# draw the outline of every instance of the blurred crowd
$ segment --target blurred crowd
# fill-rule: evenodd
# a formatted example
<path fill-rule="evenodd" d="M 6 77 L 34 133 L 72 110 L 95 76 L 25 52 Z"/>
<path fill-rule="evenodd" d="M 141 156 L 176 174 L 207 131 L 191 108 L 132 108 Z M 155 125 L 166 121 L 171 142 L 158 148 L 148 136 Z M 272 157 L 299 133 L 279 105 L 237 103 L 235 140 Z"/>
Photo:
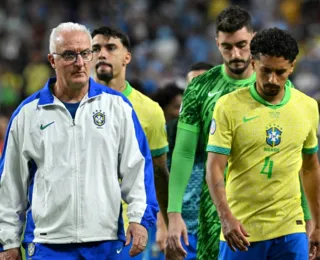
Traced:
<path fill-rule="evenodd" d="M 221 57 L 215 44 L 215 32 L 214 25 L 216 15 L 224 8 L 231 4 L 235 4 L 247 8 L 252 14 L 256 30 L 276 26 L 280 28 L 289 30 L 299 42 L 300 52 L 298 64 L 292 78 L 297 88 L 316 99 L 320 100 L 320 11 L 320 0 L 163 0 L 72 0 L 68 1 L 60 0 L 1 0 L 0 5 L 0 128 L 6 124 L 6 120 L 22 99 L 41 88 L 46 81 L 53 73 L 47 61 L 49 35 L 53 27 L 57 26 L 60 22 L 73 21 L 86 25 L 90 29 L 103 25 L 113 26 L 124 30 L 129 35 L 132 45 L 131 51 L 133 59 L 127 69 L 127 78 L 132 84 L 148 95 L 152 95 L 157 89 L 162 88 L 170 82 L 174 82 L 183 89 L 186 85 L 185 76 L 191 64 L 201 61 L 217 64 L 221 62 Z M 0 129 L 0 143 L 3 135 Z"/>

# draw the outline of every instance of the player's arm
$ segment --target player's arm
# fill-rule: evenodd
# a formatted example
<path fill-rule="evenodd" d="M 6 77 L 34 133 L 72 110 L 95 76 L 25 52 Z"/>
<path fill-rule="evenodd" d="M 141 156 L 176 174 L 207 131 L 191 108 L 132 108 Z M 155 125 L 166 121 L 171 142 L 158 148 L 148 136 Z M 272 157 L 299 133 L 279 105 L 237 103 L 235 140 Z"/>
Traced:
<path fill-rule="evenodd" d="M 178 125 L 176 140 L 172 157 L 172 161 L 169 182 L 169 196 L 168 217 L 169 221 L 168 234 L 168 240 L 169 250 L 171 249 L 177 253 L 176 259 L 186 256 L 186 252 L 183 248 L 180 240 L 181 234 L 185 242 L 188 246 L 188 238 L 186 226 L 182 219 L 181 213 L 183 200 L 183 197 L 191 175 L 196 151 L 199 134 L 197 132 L 188 130 Z"/>
<path fill-rule="evenodd" d="M 308 236 L 312 230 L 312 219 L 310 210 L 308 204 L 306 196 L 301 182 L 301 178 L 299 178 L 300 182 L 301 200 L 301 206 L 303 210 L 305 223 L 306 223 L 306 230 Z"/>
<path fill-rule="evenodd" d="M 0 254 L 0 258 L 7 259 L 20 259 L 20 242 L 25 218 L 24 217 L 27 206 L 27 192 L 29 179 L 28 160 L 26 153 L 22 152 L 23 134 L 24 129 L 22 125 L 18 126 L 18 116 L 14 117 L 10 121 L 5 140 L 5 145 L 2 157 L 0 161 L 0 251 L 6 251 Z"/>
<path fill-rule="evenodd" d="M 232 113 L 225 108 L 225 103 L 228 103 L 227 96 L 220 98 L 216 104 L 210 129 L 210 133 L 207 148 L 208 155 L 206 169 L 206 179 L 211 197 L 216 207 L 220 219 L 223 235 L 230 248 L 234 251 L 237 249 L 243 251 L 247 251 L 247 247 L 249 243 L 246 238 L 248 235 L 241 222 L 234 217 L 227 202 L 226 191 L 224 180 L 224 172 L 226 168 L 229 156 L 231 154 L 231 150 L 233 139 L 233 132 Z"/>
<path fill-rule="evenodd" d="M 248 235 L 244 229 L 243 225 L 234 217 L 229 207 L 226 197 L 226 193 L 224 179 L 224 171 L 226 167 L 228 159 L 227 155 L 209 152 L 208 155 L 207 164 L 206 179 L 211 197 L 217 209 L 218 214 L 221 222 L 222 230 L 225 238 L 230 248 L 234 251 L 238 249 L 242 251 L 247 251 L 247 246 L 250 245 L 246 238 Z"/>
<path fill-rule="evenodd" d="M 168 192 L 169 172 L 167 166 L 167 153 L 157 156 L 153 156 L 152 159 L 153 163 L 154 173 L 156 192 L 157 197 L 161 212 L 162 215 L 166 225 L 168 224 L 167 212 L 168 202 Z"/>
<path fill-rule="evenodd" d="M 318 158 L 316 153 L 312 154 L 303 154 L 303 161 L 301 173 L 301 177 L 303 185 L 308 201 L 309 206 L 311 211 L 313 222 L 313 230 L 310 235 L 310 242 L 311 246 L 317 246 L 318 255 L 320 256 L 320 171 Z"/>
<path fill-rule="evenodd" d="M 176 139 L 172 159 L 169 181 L 169 191 L 168 214 L 169 223 L 168 232 L 168 243 L 167 252 L 170 251 L 176 252 L 176 255 L 172 258 L 177 259 L 181 257 L 185 257 L 186 253 L 181 244 L 180 238 L 183 236 L 185 242 L 188 246 L 188 239 L 186 226 L 181 216 L 183 197 L 191 175 L 200 131 L 200 103 L 198 96 L 198 87 L 196 81 L 191 82 L 183 96 L 182 107 L 179 117 Z"/>
<path fill-rule="evenodd" d="M 308 135 L 303 145 L 302 154 L 302 160 L 303 158 L 301 173 L 301 178 L 303 186 L 308 202 L 309 207 L 311 211 L 313 222 L 313 229 L 309 235 L 309 239 L 310 249 L 309 253 L 314 257 L 320 258 L 320 171 L 318 157 L 317 155 L 318 145 L 317 135 L 319 118 L 317 101 L 313 101 L 313 102 L 309 104 L 313 107 L 307 112 L 311 120 L 312 126 Z"/>
<path fill-rule="evenodd" d="M 167 165 L 167 159 L 168 145 L 167 136 L 165 128 L 165 118 L 162 109 L 158 106 L 153 106 L 153 114 L 151 119 L 150 126 L 146 131 L 149 146 L 151 151 L 154 173 L 154 178 L 156 190 L 156 193 L 161 212 L 164 218 L 166 225 L 168 222 L 167 217 L 168 197 L 168 193 L 169 171 Z"/>

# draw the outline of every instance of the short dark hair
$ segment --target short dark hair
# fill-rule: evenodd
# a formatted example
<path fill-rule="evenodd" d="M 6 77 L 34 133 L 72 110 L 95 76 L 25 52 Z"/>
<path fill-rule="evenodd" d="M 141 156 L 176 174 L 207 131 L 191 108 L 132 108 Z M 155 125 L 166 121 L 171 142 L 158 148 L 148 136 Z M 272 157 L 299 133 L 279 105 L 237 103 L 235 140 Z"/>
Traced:
<path fill-rule="evenodd" d="M 124 47 L 125 47 L 129 50 L 131 46 L 130 45 L 130 40 L 127 34 L 126 34 L 120 30 L 119 29 L 106 26 L 101 26 L 101 27 L 94 29 L 91 34 L 92 38 L 97 35 L 99 34 L 103 35 L 107 37 L 119 38 Z"/>
<path fill-rule="evenodd" d="M 296 58 L 299 52 L 299 50 L 297 42 L 287 31 L 274 27 L 275 28 L 265 29 L 254 36 L 250 44 L 251 54 L 254 59 L 259 59 L 261 54 L 276 57 L 282 57 L 286 60 L 288 60 L 292 63 Z"/>
<path fill-rule="evenodd" d="M 248 31 L 252 32 L 253 30 L 252 19 L 250 13 L 243 9 L 238 6 L 232 6 L 225 9 L 217 16 L 216 23 L 216 33 L 218 34 L 219 31 L 227 33 L 233 33 L 243 28 L 244 27 L 246 27 Z"/>
<path fill-rule="evenodd" d="M 183 89 L 179 88 L 177 84 L 173 82 L 174 83 L 170 83 L 166 84 L 163 88 L 158 89 L 156 93 L 151 97 L 154 101 L 158 103 L 162 109 L 163 109 L 172 102 L 172 101 L 175 97 L 179 95 L 183 95 Z"/>
<path fill-rule="evenodd" d="M 214 65 L 206 62 L 199 62 L 192 64 L 189 69 L 189 73 L 191 71 L 206 70 L 209 70 L 214 67 Z"/>

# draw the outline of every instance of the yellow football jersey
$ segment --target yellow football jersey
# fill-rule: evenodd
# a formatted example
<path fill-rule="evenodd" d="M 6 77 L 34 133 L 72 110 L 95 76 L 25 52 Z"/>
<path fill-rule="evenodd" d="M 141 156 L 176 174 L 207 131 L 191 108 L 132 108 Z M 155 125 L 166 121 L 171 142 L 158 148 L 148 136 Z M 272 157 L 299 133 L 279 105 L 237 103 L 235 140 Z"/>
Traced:
<path fill-rule="evenodd" d="M 305 232 L 304 218 L 301 206 L 301 197 L 298 173 L 302 165 L 302 152 L 312 154 L 318 151 L 317 132 L 319 116 L 317 102 L 294 88 L 285 87 L 285 95 L 281 103 L 274 105 L 261 98 L 253 85 L 248 88 L 240 89 L 219 99 L 215 108 L 211 125 L 207 151 L 229 155 L 228 168 L 226 179 L 226 191 L 228 203 L 234 216 L 242 222 L 246 230 L 251 235 L 248 239 L 252 242 L 266 240 L 293 233 Z M 220 238 L 224 240 L 222 232 Z"/>
<path fill-rule="evenodd" d="M 165 125 L 165 119 L 164 114 L 159 104 L 155 102 L 148 97 L 143 94 L 130 86 L 131 85 L 126 81 L 126 89 L 121 93 L 128 98 L 132 105 L 135 111 L 143 129 L 147 139 L 152 156 L 159 156 L 169 151 L 168 146 L 166 130 Z M 128 225 L 128 219 L 126 214 L 127 210 L 127 204 L 123 203 L 123 215 L 125 230 L 127 229 Z"/>

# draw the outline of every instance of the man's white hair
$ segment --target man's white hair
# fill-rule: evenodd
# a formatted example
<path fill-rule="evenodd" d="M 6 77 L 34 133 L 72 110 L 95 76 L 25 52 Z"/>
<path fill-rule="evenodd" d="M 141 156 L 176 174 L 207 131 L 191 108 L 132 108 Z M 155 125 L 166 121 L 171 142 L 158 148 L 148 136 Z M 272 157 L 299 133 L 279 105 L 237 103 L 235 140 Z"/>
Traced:
<path fill-rule="evenodd" d="M 92 39 L 90 31 L 83 25 L 77 23 L 69 22 L 64 22 L 66 23 L 61 23 L 56 27 L 53 29 L 50 35 L 49 49 L 50 53 L 52 53 L 56 51 L 56 46 L 59 41 L 61 41 L 61 39 L 60 34 L 63 32 L 73 32 L 77 31 L 79 32 L 83 32 L 87 33 L 89 38 L 90 38 L 90 46 L 92 46 Z"/>

